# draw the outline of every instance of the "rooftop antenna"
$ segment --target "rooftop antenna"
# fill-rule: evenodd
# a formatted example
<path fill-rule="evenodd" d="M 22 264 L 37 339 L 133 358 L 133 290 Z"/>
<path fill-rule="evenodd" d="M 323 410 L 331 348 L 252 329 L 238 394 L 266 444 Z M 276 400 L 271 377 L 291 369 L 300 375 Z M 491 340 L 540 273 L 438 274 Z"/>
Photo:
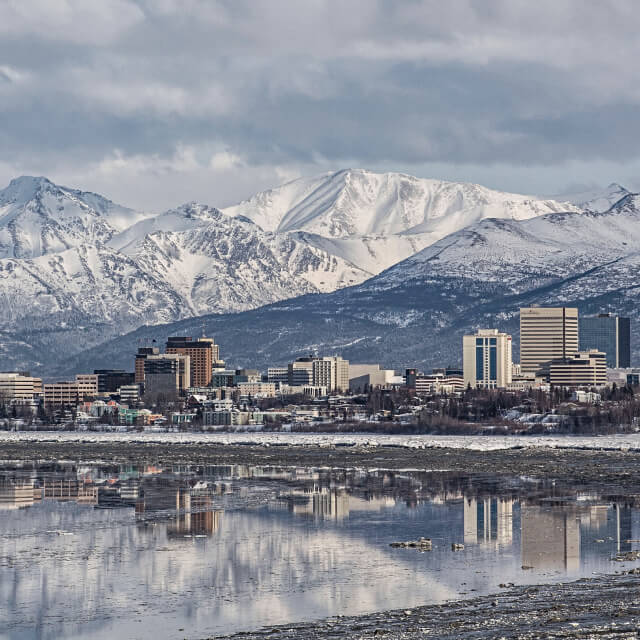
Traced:
<path fill-rule="evenodd" d="M 205 323 L 203 319 L 202 324 L 202 336 L 203 338 L 206 337 L 205 330 Z"/>

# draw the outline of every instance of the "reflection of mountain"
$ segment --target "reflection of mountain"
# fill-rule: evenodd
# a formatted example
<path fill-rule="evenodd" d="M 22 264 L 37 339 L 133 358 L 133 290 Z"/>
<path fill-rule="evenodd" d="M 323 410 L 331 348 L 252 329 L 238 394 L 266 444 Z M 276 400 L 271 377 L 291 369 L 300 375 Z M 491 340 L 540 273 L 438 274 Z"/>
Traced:
<path fill-rule="evenodd" d="M 550 508 L 535 506 L 521 507 L 522 545 L 522 565 L 538 569 L 577 570 L 580 565 L 580 524 L 575 511 L 557 507 Z"/>
<path fill-rule="evenodd" d="M 10 524 L 13 531 L 37 531 L 36 535 L 6 538 L 6 522 L 0 521 L 0 558 L 11 555 L 17 559 L 10 567 L 0 567 L 0 628 L 17 627 L 26 638 L 37 621 L 24 613 L 31 610 L 40 620 L 41 639 L 80 636 L 101 640 L 116 637 L 158 638 L 177 634 L 178 627 L 185 627 L 185 635 L 201 637 L 232 629 L 255 628 L 266 624 L 320 617 L 348 611 L 359 612 L 383 610 L 391 606 L 415 606 L 428 598 L 439 602 L 455 596 L 455 578 L 425 571 L 407 564 L 407 557 L 394 556 L 372 536 L 350 538 L 337 529 L 311 526 L 291 528 L 280 516 L 292 516 L 265 511 L 227 512 L 213 524 L 219 527 L 214 537 L 184 539 L 171 533 L 172 524 L 158 521 L 148 526 L 136 526 L 132 510 L 97 510 L 75 505 L 55 503 L 58 510 L 72 509 L 83 528 L 76 528 L 74 536 L 52 536 L 45 531 L 60 528 L 59 512 L 39 507 L 17 511 L 21 519 Z M 133 624 L 141 617 L 145 624 Z M 294 518 L 301 525 L 306 520 Z"/>

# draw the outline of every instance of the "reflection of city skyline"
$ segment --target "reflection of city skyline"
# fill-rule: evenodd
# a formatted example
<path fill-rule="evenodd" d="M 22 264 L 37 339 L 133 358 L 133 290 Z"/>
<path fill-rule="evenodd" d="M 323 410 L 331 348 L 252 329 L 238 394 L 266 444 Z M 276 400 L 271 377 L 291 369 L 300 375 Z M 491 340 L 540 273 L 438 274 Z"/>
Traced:
<path fill-rule="evenodd" d="M 25 610 L 35 611 L 49 631 L 42 638 L 67 637 L 79 633 L 104 640 L 113 636 L 132 637 L 137 628 L 125 626 L 132 610 L 145 613 L 145 637 L 162 636 L 166 623 L 184 626 L 190 636 L 204 637 L 198 626 L 204 619 L 212 626 L 225 619 L 260 620 L 272 612 L 276 625 L 278 611 L 314 607 L 316 617 L 346 612 L 339 607 L 391 608 L 456 597 L 466 583 L 479 593 L 493 591 L 499 582 L 545 582 L 566 571 L 576 576 L 611 570 L 614 552 L 638 546 L 626 541 L 640 538 L 640 520 L 637 505 L 600 499 L 597 494 L 526 481 L 436 473 L 308 469 L 204 467 L 50 465 L 42 468 L 0 470 L 0 500 L 13 504 L 11 517 L 0 518 L 0 596 L 7 604 L 0 614 L 0 628 L 16 623 Z M 433 538 L 433 549 L 426 553 L 390 548 L 391 541 L 417 539 L 422 536 Z M 451 552 L 451 543 L 465 542 L 460 553 Z M 69 613 L 70 624 L 57 614 L 63 608 Z M 97 490 L 97 504 L 90 501 Z M 535 567 L 523 572 L 521 565 Z"/>
<path fill-rule="evenodd" d="M 463 499 L 463 518 L 464 544 L 469 545 L 510 546 L 513 542 L 514 521 L 517 515 L 514 505 L 519 509 L 521 558 L 523 567 L 545 570 L 553 570 L 574 572 L 579 569 L 584 545 L 614 542 L 617 553 L 633 549 L 633 540 L 640 539 L 640 519 L 631 506 L 624 504 L 611 504 L 584 502 L 568 499 L 543 499 L 527 503 L 499 497 L 470 498 Z"/>

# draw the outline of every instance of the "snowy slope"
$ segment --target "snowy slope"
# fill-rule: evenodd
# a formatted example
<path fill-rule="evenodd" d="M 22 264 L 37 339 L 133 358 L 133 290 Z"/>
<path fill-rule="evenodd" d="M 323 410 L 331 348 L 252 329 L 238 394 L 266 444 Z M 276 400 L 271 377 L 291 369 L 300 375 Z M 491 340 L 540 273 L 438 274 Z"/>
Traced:
<path fill-rule="evenodd" d="M 632 193 L 625 188 L 617 183 L 612 183 L 603 189 L 593 189 L 577 192 L 564 194 L 553 196 L 554 199 L 571 203 L 580 209 L 591 212 L 605 212 L 627 195 Z"/>
<path fill-rule="evenodd" d="M 107 241 L 117 232 L 150 215 L 122 207 L 94 193 L 80 191 L 56 185 L 45 178 L 24 176 L 14 180 L 4 189 L 0 191 L 0 257 L 30 258 L 66 250 L 84 243 L 102 243 Z"/>
<path fill-rule="evenodd" d="M 121 251 L 105 245 L 83 244 L 55 254 L 49 254 L 32 259 L 0 259 L 0 327 L 8 327 L 20 323 L 24 326 L 42 327 L 56 321 L 90 323 L 100 322 L 112 326 L 106 333 L 133 329 L 143 323 L 154 324 L 206 313 L 244 310 L 307 293 L 328 291 L 361 281 L 367 276 L 343 261 L 286 236 L 264 232 L 251 222 L 232 219 L 215 209 L 199 205 L 187 205 L 162 216 L 175 223 L 172 230 L 141 233 Z"/>
<path fill-rule="evenodd" d="M 485 218 L 495 218 L 521 220 L 549 213 L 563 211 L 579 211 L 574 205 L 528 196 L 494 191 L 478 185 L 417 178 L 399 173 L 377 173 L 361 170 L 345 170 L 293 181 L 278 188 L 263 192 L 239 204 L 222 210 L 229 215 L 249 218 L 265 230 L 303 233 L 303 238 L 309 243 L 339 255 L 364 270 L 376 273 L 398 262 L 447 235 Z"/>

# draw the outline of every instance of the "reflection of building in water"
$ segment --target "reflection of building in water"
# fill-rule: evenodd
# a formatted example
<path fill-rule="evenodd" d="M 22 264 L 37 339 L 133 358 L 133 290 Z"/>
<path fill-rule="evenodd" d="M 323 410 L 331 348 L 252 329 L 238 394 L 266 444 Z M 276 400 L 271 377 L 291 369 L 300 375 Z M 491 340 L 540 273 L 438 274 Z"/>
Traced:
<path fill-rule="evenodd" d="M 98 505 L 98 487 L 84 483 L 83 481 L 66 479 L 58 480 L 42 480 L 42 499 L 53 499 L 59 501 L 72 501 L 87 504 Z"/>
<path fill-rule="evenodd" d="M 183 489 L 176 492 L 176 520 L 170 523 L 167 530 L 169 535 L 191 534 L 196 535 L 210 535 L 219 528 L 223 510 L 212 510 L 213 503 L 211 495 L 195 493 L 188 489 Z"/>
<path fill-rule="evenodd" d="M 33 485 L 29 483 L 23 484 L 1 483 L 0 486 L 0 509 L 17 509 L 33 505 L 36 490 Z"/>
<path fill-rule="evenodd" d="M 394 499 L 389 497 L 375 498 L 369 500 L 349 495 L 345 489 L 335 489 L 315 486 L 306 489 L 294 491 L 282 499 L 287 503 L 289 511 L 297 515 L 310 515 L 320 518 L 330 518 L 341 519 L 349 516 L 350 511 L 378 511 L 383 508 L 395 505 Z"/>
<path fill-rule="evenodd" d="M 580 513 L 580 521 L 583 527 L 593 530 L 594 535 L 597 535 L 600 530 L 607 528 L 608 522 L 608 517 L 609 505 L 598 505 L 590 506 Z"/>
<path fill-rule="evenodd" d="M 349 497 L 346 491 L 335 489 L 322 488 L 306 492 L 297 492 L 292 495 L 289 504 L 290 511 L 298 515 L 311 515 L 322 518 L 332 517 L 337 519 L 341 519 L 348 516 L 349 512 Z"/>
<path fill-rule="evenodd" d="M 140 481 L 135 478 L 124 480 L 120 485 L 119 494 L 122 501 L 128 504 L 135 504 L 140 497 Z"/>
<path fill-rule="evenodd" d="M 513 500 L 509 498 L 465 498 L 463 502 L 464 542 L 470 544 L 493 541 L 498 544 L 507 545 L 512 544 L 513 534 Z"/>
<path fill-rule="evenodd" d="M 618 552 L 624 552 L 632 550 L 633 529 L 632 510 L 628 505 L 614 504 L 614 513 L 616 528 L 616 543 Z"/>
<path fill-rule="evenodd" d="M 577 570 L 580 565 L 580 523 L 575 510 L 559 507 L 521 506 L 522 548 L 522 564 L 539 569 L 554 569 Z"/>

